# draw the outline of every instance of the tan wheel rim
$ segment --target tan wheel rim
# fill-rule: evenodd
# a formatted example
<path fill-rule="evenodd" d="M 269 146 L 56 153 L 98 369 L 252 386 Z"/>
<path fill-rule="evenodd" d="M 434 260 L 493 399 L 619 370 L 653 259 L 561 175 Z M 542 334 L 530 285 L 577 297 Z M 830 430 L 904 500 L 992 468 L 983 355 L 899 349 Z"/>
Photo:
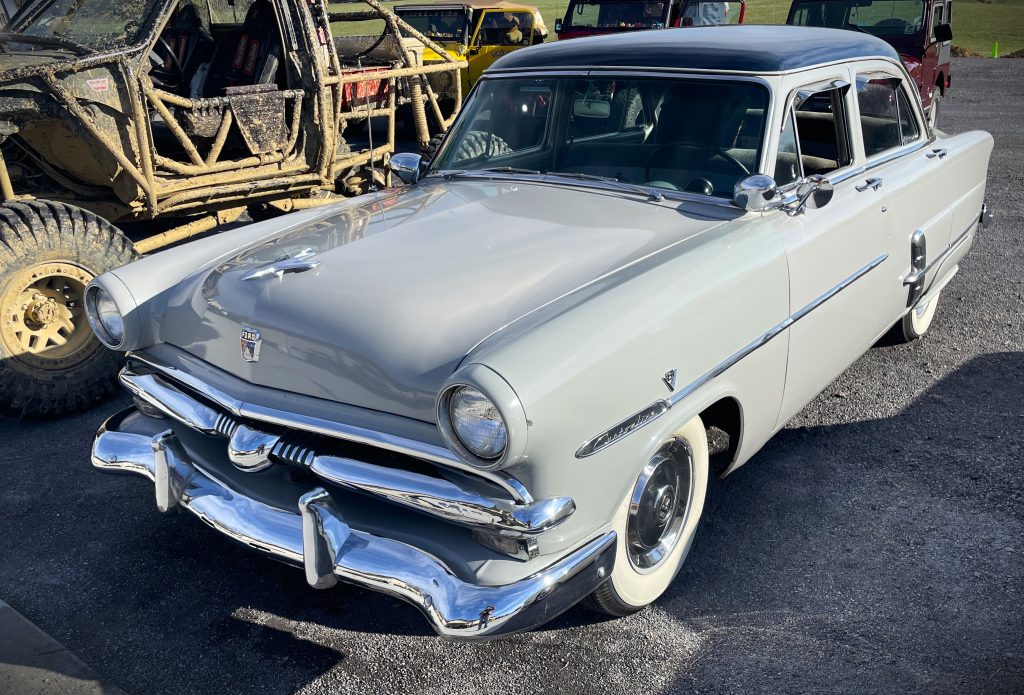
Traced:
<path fill-rule="evenodd" d="M 56 261 L 41 263 L 17 272 L 8 280 L 0 298 L 0 339 L 6 352 L 26 364 L 45 370 L 63 370 L 82 362 L 97 349 L 98 344 L 90 330 L 85 313 L 84 297 L 85 287 L 94 277 L 91 272 L 71 263 Z"/>

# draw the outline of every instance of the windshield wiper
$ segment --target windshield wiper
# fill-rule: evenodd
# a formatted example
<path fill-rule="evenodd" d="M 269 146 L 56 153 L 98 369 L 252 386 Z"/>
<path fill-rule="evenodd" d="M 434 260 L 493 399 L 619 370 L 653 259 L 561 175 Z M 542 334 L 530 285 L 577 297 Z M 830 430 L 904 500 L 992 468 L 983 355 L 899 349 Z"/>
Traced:
<path fill-rule="evenodd" d="M 845 27 L 851 28 L 862 33 L 868 34 L 873 36 L 873 34 L 864 28 L 857 24 L 846 22 Z"/>
<path fill-rule="evenodd" d="M 644 195 L 653 201 L 659 201 L 664 199 L 663 193 L 654 187 L 626 182 L 614 177 L 603 176 L 576 172 L 547 172 L 548 176 L 585 181 L 592 181 L 612 184 L 619 189 Z"/>
<path fill-rule="evenodd" d="M 5 32 L 0 32 L 0 43 L 12 42 L 43 46 L 64 48 L 72 51 L 80 55 L 86 55 L 94 52 L 93 50 L 79 43 L 67 38 L 55 35 L 39 35 Z"/>
<path fill-rule="evenodd" d="M 531 169 L 507 166 L 497 167 L 476 169 L 442 170 L 433 173 L 442 175 L 445 180 L 449 180 L 460 177 L 471 177 L 490 174 L 514 174 L 541 175 L 540 171 Z"/>

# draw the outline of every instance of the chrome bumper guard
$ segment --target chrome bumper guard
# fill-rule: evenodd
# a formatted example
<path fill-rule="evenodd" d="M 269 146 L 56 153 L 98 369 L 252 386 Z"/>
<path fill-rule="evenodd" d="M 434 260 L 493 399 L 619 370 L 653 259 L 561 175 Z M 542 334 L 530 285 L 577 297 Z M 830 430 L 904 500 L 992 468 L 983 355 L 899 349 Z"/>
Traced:
<path fill-rule="evenodd" d="M 239 469 L 254 472 L 270 466 L 270 456 L 276 456 L 306 467 L 325 481 L 370 495 L 472 529 L 508 538 L 528 539 L 560 523 L 575 511 L 574 500 L 564 496 L 521 502 L 490 497 L 466 490 L 444 479 L 343 457 L 321 455 L 288 443 L 286 437 L 268 434 L 236 421 L 233 417 L 203 403 L 156 374 L 137 374 L 126 369 L 121 372 L 121 382 L 139 401 L 193 430 L 209 435 L 229 438 L 228 456 Z"/>
<path fill-rule="evenodd" d="M 505 586 L 480 586 L 459 579 L 436 558 L 405 543 L 353 529 L 345 521 L 328 491 L 318 486 L 303 495 L 294 514 L 245 496 L 193 465 L 175 435 L 169 430 L 151 437 L 118 429 L 134 408 L 111 417 L 98 431 L 92 450 L 92 465 L 102 471 L 135 473 L 154 481 L 157 508 L 164 513 L 183 507 L 221 533 L 273 557 L 304 568 L 307 582 L 315 588 L 329 588 L 340 580 L 401 598 L 419 608 L 439 634 L 451 638 L 484 639 L 526 630 L 546 622 L 597 588 L 610 574 L 615 555 L 616 532 L 608 532 L 573 551 L 537 573 Z"/>

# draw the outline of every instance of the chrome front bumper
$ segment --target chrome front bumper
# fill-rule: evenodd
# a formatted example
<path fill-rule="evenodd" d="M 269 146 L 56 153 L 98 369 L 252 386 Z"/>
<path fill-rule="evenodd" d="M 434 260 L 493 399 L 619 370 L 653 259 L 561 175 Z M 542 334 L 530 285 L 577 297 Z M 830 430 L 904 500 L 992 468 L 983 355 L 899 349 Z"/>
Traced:
<path fill-rule="evenodd" d="M 133 407 L 110 418 L 97 433 L 92 450 L 92 465 L 101 471 L 136 473 L 154 482 L 157 508 L 164 512 L 185 508 L 223 534 L 275 558 L 304 568 L 307 582 L 315 588 L 329 588 L 341 580 L 401 598 L 420 609 L 438 633 L 448 637 L 468 639 L 490 638 L 529 629 L 553 618 L 598 587 L 608 577 L 614 560 L 616 534 L 610 531 L 572 551 L 539 572 L 504 586 L 481 586 L 461 580 L 435 557 L 406 543 L 350 528 L 327 489 L 315 487 L 303 496 L 293 512 L 248 497 L 195 466 L 172 431 L 150 435 L 123 428 L 126 419 L 137 411 Z"/>

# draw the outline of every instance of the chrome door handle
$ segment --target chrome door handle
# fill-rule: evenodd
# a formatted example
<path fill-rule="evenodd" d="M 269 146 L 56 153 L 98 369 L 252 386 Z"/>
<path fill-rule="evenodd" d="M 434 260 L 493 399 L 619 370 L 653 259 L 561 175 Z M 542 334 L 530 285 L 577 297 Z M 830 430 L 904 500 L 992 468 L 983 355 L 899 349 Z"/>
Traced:
<path fill-rule="evenodd" d="M 926 157 L 931 159 L 936 158 L 942 159 L 946 157 L 948 153 L 945 148 L 935 148 L 926 154 Z"/>
<path fill-rule="evenodd" d="M 856 190 L 860 193 L 869 189 L 878 191 L 882 185 L 882 178 L 869 178 L 862 185 L 856 186 Z"/>

